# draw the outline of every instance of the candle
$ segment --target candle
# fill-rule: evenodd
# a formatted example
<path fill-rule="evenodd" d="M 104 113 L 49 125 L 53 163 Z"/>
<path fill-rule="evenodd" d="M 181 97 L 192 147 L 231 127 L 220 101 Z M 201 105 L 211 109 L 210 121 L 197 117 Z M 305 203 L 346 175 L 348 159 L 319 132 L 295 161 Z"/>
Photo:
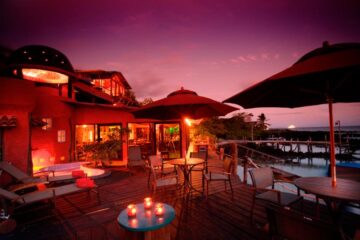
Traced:
<path fill-rule="evenodd" d="M 128 214 L 129 217 L 135 217 L 136 215 L 136 206 L 133 204 L 131 204 L 127 206 Z"/>
<path fill-rule="evenodd" d="M 157 204 L 155 208 L 155 215 L 158 216 L 162 216 L 164 213 L 164 208 L 162 204 Z"/>
<path fill-rule="evenodd" d="M 150 209 L 152 206 L 152 199 L 150 197 L 146 197 L 145 199 L 144 197 L 144 208 L 146 209 Z"/>

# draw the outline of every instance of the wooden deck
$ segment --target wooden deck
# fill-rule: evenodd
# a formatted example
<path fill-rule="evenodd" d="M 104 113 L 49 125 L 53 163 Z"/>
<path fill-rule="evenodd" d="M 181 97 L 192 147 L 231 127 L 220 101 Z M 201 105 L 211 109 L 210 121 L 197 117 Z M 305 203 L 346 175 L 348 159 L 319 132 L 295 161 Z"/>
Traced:
<path fill-rule="evenodd" d="M 13 233 L 6 235 L 4 239 L 128 239 L 127 232 L 118 225 L 117 218 L 121 210 L 131 203 L 142 202 L 144 197 L 151 193 L 147 186 L 147 176 L 143 169 L 134 169 L 134 174 L 130 175 L 114 168 L 111 176 L 96 181 L 99 186 L 100 202 L 93 193 L 90 197 L 85 193 L 75 194 L 56 199 L 56 208 L 42 204 L 20 209 L 13 216 L 17 221 L 18 226 Z M 207 199 L 197 193 L 185 199 L 177 189 L 170 189 L 160 190 L 156 193 L 155 200 L 170 204 L 175 208 L 176 216 L 173 222 L 167 226 L 171 239 L 267 239 L 267 234 L 262 230 L 262 226 L 267 222 L 264 207 L 260 204 L 256 204 L 255 213 L 255 225 L 250 221 L 250 212 L 253 196 L 253 192 L 251 188 L 241 183 L 238 178 L 234 176 L 234 198 L 232 199 L 230 191 L 225 192 L 223 183 L 211 183 L 210 188 L 210 194 Z M 197 189 L 201 190 L 201 175 L 197 171 L 193 176 L 193 182 Z M 304 210 L 310 213 L 315 213 L 315 205 L 307 201 L 304 205 Z M 210 155 L 210 164 L 220 164 L 215 155 Z M 324 220 L 330 219 L 324 207 L 320 213 Z M 354 222 L 353 217 L 349 221 Z"/>

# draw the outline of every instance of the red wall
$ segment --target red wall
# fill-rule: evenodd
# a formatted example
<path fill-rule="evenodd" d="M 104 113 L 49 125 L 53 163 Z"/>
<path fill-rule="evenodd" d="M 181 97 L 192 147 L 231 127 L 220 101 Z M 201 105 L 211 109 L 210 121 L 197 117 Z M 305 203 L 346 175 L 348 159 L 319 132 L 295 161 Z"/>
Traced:
<path fill-rule="evenodd" d="M 44 118 L 52 118 L 52 126 L 49 130 L 44 130 L 40 127 L 32 128 L 32 146 L 34 159 L 35 164 L 45 165 L 65 162 L 69 162 L 71 159 L 71 118 L 73 114 L 73 108 L 68 104 L 61 101 L 62 98 L 58 96 L 58 88 L 41 87 L 36 87 L 36 106 L 33 112 L 33 117 Z M 61 143 L 58 142 L 57 138 L 58 130 L 65 130 L 65 135 L 66 141 Z M 37 162 L 42 157 L 44 162 Z"/>
<path fill-rule="evenodd" d="M 17 123 L 16 127 L 7 128 L 3 128 L 3 160 L 10 162 L 24 171 L 31 170 L 28 166 L 30 146 L 30 133 L 29 129 L 30 113 L 34 108 L 35 104 L 34 85 L 32 82 L 25 81 L 17 79 L 0 77 L 0 115 L 12 115 L 17 117 Z M 7 181 L 7 179 L 2 178 L 2 180 Z"/>

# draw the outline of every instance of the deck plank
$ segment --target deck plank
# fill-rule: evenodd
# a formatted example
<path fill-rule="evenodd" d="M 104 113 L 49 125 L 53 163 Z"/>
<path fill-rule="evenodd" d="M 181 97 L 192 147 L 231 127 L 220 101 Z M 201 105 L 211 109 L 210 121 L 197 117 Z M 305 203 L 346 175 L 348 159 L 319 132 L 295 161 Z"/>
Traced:
<path fill-rule="evenodd" d="M 99 187 L 100 202 L 94 194 L 79 193 L 56 199 L 56 208 L 44 207 L 32 212 L 33 206 L 17 210 L 13 217 L 17 220 L 18 226 L 13 233 L 6 235 L 6 239 L 126 239 L 126 231 L 120 227 L 116 220 L 121 210 L 131 203 L 142 202 L 145 196 L 150 196 L 151 192 L 147 185 L 147 173 L 141 168 L 133 170 L 131 175 L 121 169 L 113 168 L 111 176 L 95 180 Z M 267 222 L 264 206 L 256 204 L 254 214 L 255 224 L 251 223 L 250 212 L 253 201 L 253 189 L 241 183 L 238 177 L 233 177 L 234 196 L 232 199 L 230 189 L 226 193 L 223 182 L 211 183 L 209 190 L 210 194 L 207 199 L 197 192 L 185 199 L 179 190 L 175 188 L 163 189 L 158 190 L 154 199 L 172 205 L 176 212 L 175 220 L 167 228 L 170 232 L 170 239 L 266 239 L 268 235 L 260 229 Z M 191 175 L 193 183 L 197 190 L 202 190 L 201 172 L 196 172 Z M 315 213 L 314 203 L 304 202 L 304 210 L 309 213 Z M 221 165 L 216 155 L 210 155 L 209 165 Z M 322 219 L 330 219 L 324 206 L 321 211 Z M 347 221 L 356 221 L 360 223 L 359 217 L 347 217 Z"/>

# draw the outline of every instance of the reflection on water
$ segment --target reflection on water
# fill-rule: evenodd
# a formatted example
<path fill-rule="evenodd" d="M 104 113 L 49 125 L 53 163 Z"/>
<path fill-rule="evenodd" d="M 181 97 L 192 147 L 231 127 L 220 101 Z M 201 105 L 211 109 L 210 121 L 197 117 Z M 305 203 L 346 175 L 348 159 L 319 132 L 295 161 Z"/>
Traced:
<path fill-rule="evenodd" d="M 303 158 L 295 157 L 289 157 L 286 159 L 294 163 L 273 163 L 269 165 L 291 173 L 298 175 L 302 177 L 323 176 L 327 176 L 329 164 L 329 158 L 317 157 L 307 157 Z M 351 162 L 356 163 L 360 163 L 360 148 L 353 153 L 353 161 L 349 161 Z M 324 146 L 313 146 L 312 149 L 313 153 L 321 153 L 319 152 L 325 153 L 326 151 Z M 300 147 L 300 152 L 307 153 L 307 146 L 302 144 Z M 238 170 L 239 176 L 243 177 L 243 170 Z M 291 149 L 296 149 L 296 145 L 294 143 Z M 289 151 L 291 147 L 285 146 L 286 150 Z M 339 147 L 336 147 L 336 153 L 339 153 Z M 337 164 L 341 162 L 337 160 Z M 340 161 L 343 163 L 348 161 Z M 344 152 L 344 149 L 341 150 Z"/>
<path fill-rule="evenodd" d="M 286 152 L 290 152 L 292 150 L 296 152 L 306 153 L 310 152 L 315 153 L 328 153 L 329 151 L 329 147 L 330 146 L 321 144 L 317 145 L 314 145 L 300 144 L 299 145 L 295 144 L 287 144 L 289 145 L 284 145 L 282 146 L 282 150 Z M 338 154 L 346 152 L 348 149 L 342 145 L 341 150 L 338 144 L 335 148 L 335 153 Z M 273 145 L 269 143 L 269 144 L 266 145 L 269 147 L 273 147 Z"/>
<path fill-rule="evenodd" d="M 329 160 L 324 158 L 312 157 L 314 158 L 301 158 L 303 159 L 297 158 L 289 158 L 295 163 L 273 163 L 269 164 L 269 165 L 285 171 L 291 173 L 298 175 L 302 177 L 323 176 L 327 176 L 329 164 Z M 243 169 L 240 165 L 238 169 L 238 174 L 241 178 L 242 180 L 243 176 Z M 360 160 L 354 160 L 353 163 L 360 163 Z M 341 161 L 342 163 L 346 162 L 348 161 Z M 337 161 L 337 163 L 340 163 L 340 161 Z"/>
<path fill-rule="evenodd" d="M 272 163 L 267 165 L 269 165 L 285 171 L 291 173 L 295 174 L 301 177 L 327 176 L 328 176 L 329 159 L 322 158 L 318 157 L 306 158 L 299 158 L 295 157 L 293 158 L 288 158 L 288 160 L 292 160 L 293 163 Z M 297 190 L 295 186 L 291 184 L 281 183 L 275 185 L 275 189 L 282 191 L 289 192 L 297 195 Z M 352 163 L 360 163 L 360 150 L 357 150 L 354 154 Z M 310 194 L 301 193 L 303 197 L 308 200 L 315 201 L 315 197 Z M 237 172 L 242 181 L 243 179 L 243 167 L 239 165 Z M 248 173 L 247 178 L 247 183 L 251 185 L 252 183 L 250 175 Z M 337 163 L 344 163 L 350 161 L 340 161 L 336 160 Z M 320 203 L 324 204 L 321 200 Z"/>

